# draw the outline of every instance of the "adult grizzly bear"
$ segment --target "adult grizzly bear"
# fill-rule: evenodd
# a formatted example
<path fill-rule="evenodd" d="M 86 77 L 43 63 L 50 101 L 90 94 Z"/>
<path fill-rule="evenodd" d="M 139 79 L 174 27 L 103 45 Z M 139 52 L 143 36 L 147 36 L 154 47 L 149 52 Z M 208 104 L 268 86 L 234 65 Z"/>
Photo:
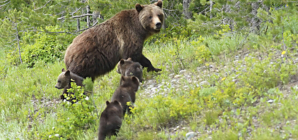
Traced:
<path fill-rule="evenodd" d="M 121 59 L 126 59 L 131 57 L 133 61 L 139 62 L 143 67 L 147 67 L 147 71 L 153 71 L 157 72 L 162 70 L 153 67 L 151 63 L 142 53 L 144 41 L 153 34 L 159 33 L 164 20 L 164 15 L 162 9 L 162 0 L 150 5 L 144 5 L 136 4 L 135 9 L 121 11 L 113 17 L 106 21 L 96 26 L 85 31 L 76 37 L 67 49 L 65 55 L 64 59 L 67 69 L 75 73 L 84 78 L 89 77 L 93 80 L 97 77 L 105 74 L 111 71 Z"/>

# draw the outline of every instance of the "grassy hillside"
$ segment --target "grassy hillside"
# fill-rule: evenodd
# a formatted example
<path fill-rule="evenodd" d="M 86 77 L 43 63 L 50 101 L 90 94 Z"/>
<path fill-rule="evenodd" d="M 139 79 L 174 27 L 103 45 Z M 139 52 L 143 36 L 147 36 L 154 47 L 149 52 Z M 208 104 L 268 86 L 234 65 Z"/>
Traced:
<path fill-rule="evenodd" d="M 138 92 L 133 115 L 125 117 L 122 127 L 117 138 L 113 137 L 112 139 L 187 139 L 227 139 L 231 140 L 246 139 L 298 139 L 297 117 L 298 113 L 298 88 L 297 67 L 298 57 L 297 53 L 298 30 L 297 15 L 288 15 L 283 11 L 284 19 L 281 26 L 272 24 L 267 31 L 266 25 L 262 25 L 261 34 L 257 35 L 250 33 L 237 33 L 223 30 L 219 39 L 215 39 L 219 35 L 201 37 L 192 39 L 171 39 L 167 43 L 155 45 L 145 45 L 144 54 L 150 59 L 154 66 L 163 70 L 159 73 L 148 73 L 144 69 L 144 81 Z M 85 98 L 79 103 L 72 106 L 59 100 L 62 90 L 55 89 L 56 79 L 64 66 L 63 62 L 48 63 L 40 62 L 35 64 L 34 68 L 28 68 L 24 65 L 12 66 L 6 61 L 4 52 L 0 51 L 0 80 L 0 125 L 0 138 L 7 139 L 95 139 L 97 136 L 99 117 L 105 106 L 105 101 L 110 99 L 119 82 L 120 76 L 115 70 L 108 74 L 97 79 L 94 84 L 93 93 L 89 98 Z"/>

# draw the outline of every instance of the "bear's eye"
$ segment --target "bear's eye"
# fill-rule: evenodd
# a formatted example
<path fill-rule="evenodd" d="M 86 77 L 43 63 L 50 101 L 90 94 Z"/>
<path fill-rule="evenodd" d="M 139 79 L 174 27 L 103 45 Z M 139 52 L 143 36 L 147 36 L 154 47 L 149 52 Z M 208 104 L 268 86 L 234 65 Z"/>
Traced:
<path fill-rule="evenodd" d="M 157 16 L 160 18 L 162 18 L 162 15 L 160 14 Z"/>
<path fill-rule="evenodd" d="M 61 81 L 58 81 L 58 83 L 61 83 Z"/>
<path fill-rule="evenodd" d="M 149 16 L 149 19 L 152 19 L 152 16 Z"/>

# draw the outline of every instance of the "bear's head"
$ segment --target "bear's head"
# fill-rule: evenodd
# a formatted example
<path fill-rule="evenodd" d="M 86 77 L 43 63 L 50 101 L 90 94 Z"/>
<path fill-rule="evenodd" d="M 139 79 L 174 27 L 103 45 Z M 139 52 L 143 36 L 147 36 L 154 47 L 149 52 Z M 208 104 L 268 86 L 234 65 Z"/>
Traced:
<path fill-rule="evenodd" d="M 140 83 L 138 78 L 134 76 L 121 76 L 120 82 L 120 86 L 124 87 L 128 87 L 132 88 L 132 90 L 136 92 L 138 90 L 139 86 Z"/>
<path fill-rule="evenodd" d="M 148 5 L 144 5 L 136 4 L 136 9 L 139 14 L 139 20 L 144 29 L 145 29 L 152 33 L 156 33 L 160 32 L 160 30 L 163 24 L 164 20 L 164 14 L 162 8 L 162 2 L 161 0 L 157 0 L 159 1 L 153 4 Z"/>
<path fill-rule="evenodd" d="M 112 102 L 106 101 L 107 108 L 106 106 L 107 113 L 111 115 L 116 114 L 120 115 L 120 117 L 123 112 L 123 108 L 120 102 L 116 100 Z"/>
<path fill-rule="evenodd" d="M 62 68 L 62 71 L 58 77 L 57 84 L 56 83 L 55 88 L 60 89 L 62 89 L 66 87 L 69 83 L 71 78 L 70 76 L 70 72 L 68 69 L 66 72 L 64 68 Z"/>
<path fill-rule="evenodd" d="M 118 62 L 117 69 L 117 73 L 122 74 L 124 73 L 123 70 L 127 69 L 129 65 L 130 66 L 133 62 L 131 58 L 127 58 L 129 59 L 124 60 L 126 59 L 122 59 Z"/>

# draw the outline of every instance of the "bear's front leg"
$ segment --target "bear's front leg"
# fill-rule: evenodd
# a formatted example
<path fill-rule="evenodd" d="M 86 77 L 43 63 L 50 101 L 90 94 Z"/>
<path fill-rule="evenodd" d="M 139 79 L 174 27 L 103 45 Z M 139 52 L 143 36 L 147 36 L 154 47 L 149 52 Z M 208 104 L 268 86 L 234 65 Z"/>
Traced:
<path fill-rule="evenodd" d="M 153 66 L 149 59 L 148 59 L 142 54 L 140 57 L 138 62 L 144 67 L 147 67 L 147 72 L 152 71 L 158 72 L 162 70 L 161 69 L 155 68 Z"/>

